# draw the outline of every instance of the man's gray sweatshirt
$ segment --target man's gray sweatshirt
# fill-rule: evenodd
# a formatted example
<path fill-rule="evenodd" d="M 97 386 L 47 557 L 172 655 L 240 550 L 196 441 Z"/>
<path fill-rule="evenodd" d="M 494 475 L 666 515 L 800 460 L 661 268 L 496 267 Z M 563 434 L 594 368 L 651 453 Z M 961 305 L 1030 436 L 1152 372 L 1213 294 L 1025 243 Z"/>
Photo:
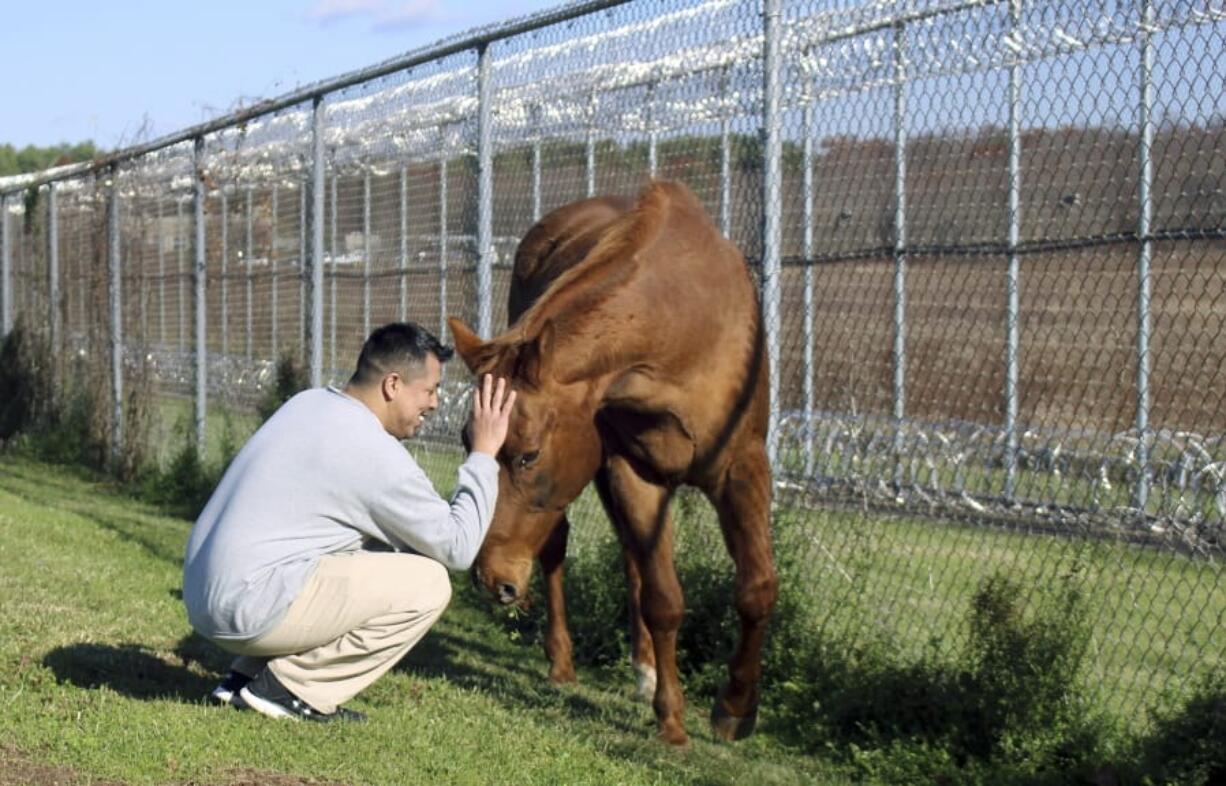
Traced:
<path fill-rule="evenodd" d="M 185 553 L 183 597 L 191 625 L 206 638 L 245 641 L 256 639 L 276 626 L 307 581 L 321 556 L 360 549 L 369 540 L 434 558 L 452 570 L 467 569 L 475 558 L 490 524 L 497 495 L 498 465 L 491 456 L 473 452 L 459 468 L 458 486 L 450 503 L 439 496 L 425 474 L 397 439 L 386 432 L 373 412 L 360 402 L 332 387 L 300 392 L 279 409 L 240 450 L 193 527 Z"/>

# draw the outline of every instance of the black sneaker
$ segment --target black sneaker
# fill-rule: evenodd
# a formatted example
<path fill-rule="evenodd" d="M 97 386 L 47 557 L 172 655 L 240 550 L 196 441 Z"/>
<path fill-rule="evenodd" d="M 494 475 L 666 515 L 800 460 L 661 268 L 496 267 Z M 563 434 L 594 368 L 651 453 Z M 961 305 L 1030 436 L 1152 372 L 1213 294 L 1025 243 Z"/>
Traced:
<path fill-rule="evenodd" d="M 236 671 L 231 671 L 227 677 L 211 691 L 209 697 L 216 703 L 222 705 L 231 705 L 241 709 L 246 706 L 240 695 L 240 690 L 250 682 L 252 678 Z"/>
<path fill-rule="evenodd" d="M 294 695 L 280 683 L 266 667 L 259 674 L 240 690 L 239 695 L 248 707 L 268 717 L 321 722 L 346 721 L 366 721 L 366 715 L 343 707 L 330 714 L 320 712 Z"/>

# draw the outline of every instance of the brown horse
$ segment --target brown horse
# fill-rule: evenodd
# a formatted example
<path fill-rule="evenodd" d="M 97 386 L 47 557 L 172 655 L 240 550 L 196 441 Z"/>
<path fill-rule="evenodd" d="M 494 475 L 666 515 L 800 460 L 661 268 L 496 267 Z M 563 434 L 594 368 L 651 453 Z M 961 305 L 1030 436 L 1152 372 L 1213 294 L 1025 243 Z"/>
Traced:
<path fill-rule="evenodd" d="M 756 720 L 761 653 L 766 626 L 778 592 L 769 529 L 771 479 L 765 444 L 768 415 L 768 365 L 756 292 L 741 253 L 718 232 L 693 194 L 681 184 L 655 181 L 632 204 L 608 197 L 565 206 L 541 220 L 524 238 L 517 253 L 512 313 L 524 309 L 508 332 L 486 343 L 456 319 L 450 321 L 458 352 L 473 372 L 508 376 L 520 395 L 503 452 L 495 518 L 475 566 L 478 579 L 505 604 L 517 601 L 527 586 L 534 557 L 541 558 L 551 618 L 546 640 L 553 680 L 574 679 L 561 590 L 561 564 L 566 542 L 565 508 L 593 479 L 623 547 L 630 593 L 633 656 L 640 670 L 657 669 L 653 704 L 661 738 L 679 746 L 687 741 L 682 719 L 684 703 L 675 662 L 677 632 L 683 616 L 683 598 L 673 563 L 673 532 L 667 504 L 681 483 L 701 488 L 717 509 L 724 540 L 735 564 L 735 604 L 741 623 L 740 641 L 729 663 L 729 677 L 712 710 L 712 726 L 719 736 L 733 740 L 751 734 Z"/>

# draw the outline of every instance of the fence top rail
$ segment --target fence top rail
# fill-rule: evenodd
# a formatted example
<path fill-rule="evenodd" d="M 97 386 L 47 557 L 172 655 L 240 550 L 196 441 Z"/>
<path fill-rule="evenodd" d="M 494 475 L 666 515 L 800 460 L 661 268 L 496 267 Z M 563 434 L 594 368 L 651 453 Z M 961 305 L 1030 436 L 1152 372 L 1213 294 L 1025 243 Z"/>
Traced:
<path fill-rule="evenodd" d="M 191 140 L 309 101 L 322 99 L 326 95 L 403 70 L 461 52 L 484 47 L 496 41 L 628 3 L 633 0 L 575 0 L 554 8 L 468 31 L 355 71 L 307 85 L 280 96 L 262 101 L 143 144 L 134 145 L 87 162 L 56 168 L 31 175 L 0 179 L 0 197 L 11 195 L 26 189 L 99 171 L 174 145 Z"/>
<path fill-rule="evenodd" d="M 462 52 L 480 51 L 493 42 L 628 4 L 633 0 L 575 0 L 552 9 L 463 33 L 359 70 L 302 87 L 152 141 L 104 155 L 91 161 L 0 179 L 0 200 L 26 189 L 103 172 L 146 155 L 236 127 L 285 110 L 295 110 L 348 88 Z M 871 67 L 888 41 L 819 56 L 816 49 L 880 31 L 958 13 L 1003 6 L 1015 0 L 869 0 L 852 8 L 818 9 L 788 20 L 780 44 L 795 71 L 783 90 L 784 109 L 885 85 L 899 77 L 893 73 L 871 77 L 858 73 Z M 1088 19 L 1071 35 L 1062 27 L 1025 24 L 1004 34 L 988 36 L 984 47 L 967 52 L 960 63 L 945 62 L 946 47 L 930 47 L 925 61 L 908 67 L 922 77 L 1020 64 L 1095 46 L 1134 40 L 1141 32 L 1226 20 L 1226 11 L 1216 8 L 1159 21 L 1103 16 Z M 762 32 L 734 35 L 718 46 L 705 43 L 666 53 L 652 53 L 634 61 L 599 62 L 570 75 L 573 88 L 552 114 L 564 120 L 572 115 L 590 123 L 596 111 L 596 92 L 653 84 L 677 75 L 716 74 L 761 55 Z M 376 149 L 359 140 L 377 140 L 379 155 L 390 149 L 401 155 L 418 144 L 417 136 L 439 134 L 436 146 L 444 154 L 462 144 L 445 135 L 460 133 L 456 121 L 470 115 L 473 95 L 429 99 L 371 119 L 360 118 L 373 96 L 329 102 L 329 110 L 354 115 L 357 120 L 342 120 L 326 143 L 333 151 L 350 151 L 348 161 Z M 689 95 L 626 108 L 623 121 L 642 131 L 694 123 L 709 123 L 722 118 L 742 100 L 739 89 L 698 100 Z M 692 0 L 692 4 L 662 17 L 564 43 L 510 55 L 509 61 L 520 65 L 570 48 L 581 49 L 608 35 L 632 38 L 651 26 L 736 5 L 744 0 Z M 514 85 L 499 102 L 500 123 L 539 133 L 542 103 L 559 100 L 558 85 L 549 79 L 540 84 Z M 230 162 L 266 168 L 269 155 L 284 156 L 285 140 L 256 143 L 249 159 L 237 156 Z M 310 111 L 291 111 L 267 121 L 269 129 L 280 124 L 300 130 L 309 123 Z M 190 166 L 175 165 L 175 189 L 190 187 L 195 176 Z M 421 86 L 414 82 L 391 91 L 401 99 Z M 454 72 L 473 73 L 472 65 Z M 290 170 L 306 165 L 299 159 Z"/>

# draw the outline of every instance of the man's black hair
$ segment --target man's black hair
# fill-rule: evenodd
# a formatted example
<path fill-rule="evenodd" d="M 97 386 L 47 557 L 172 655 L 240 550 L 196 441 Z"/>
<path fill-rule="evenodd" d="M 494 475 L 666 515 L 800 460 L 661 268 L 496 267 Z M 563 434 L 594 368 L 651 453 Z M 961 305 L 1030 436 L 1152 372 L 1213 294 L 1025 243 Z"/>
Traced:
<path fill-rule="evenodd" d="M 434 335 L 419 325 L 411 322 L 397 322 L 385 325 L 374 330 L 364 343 L 350 384 L 360 386 L 374 383 L 387 373 L 395 371 L 408 378 L 415 377 L 424 367 L 427 353 L 432 354 L 441 362 L 446 362 L 454 355 L 453 348 L 445 345 Z"/>

